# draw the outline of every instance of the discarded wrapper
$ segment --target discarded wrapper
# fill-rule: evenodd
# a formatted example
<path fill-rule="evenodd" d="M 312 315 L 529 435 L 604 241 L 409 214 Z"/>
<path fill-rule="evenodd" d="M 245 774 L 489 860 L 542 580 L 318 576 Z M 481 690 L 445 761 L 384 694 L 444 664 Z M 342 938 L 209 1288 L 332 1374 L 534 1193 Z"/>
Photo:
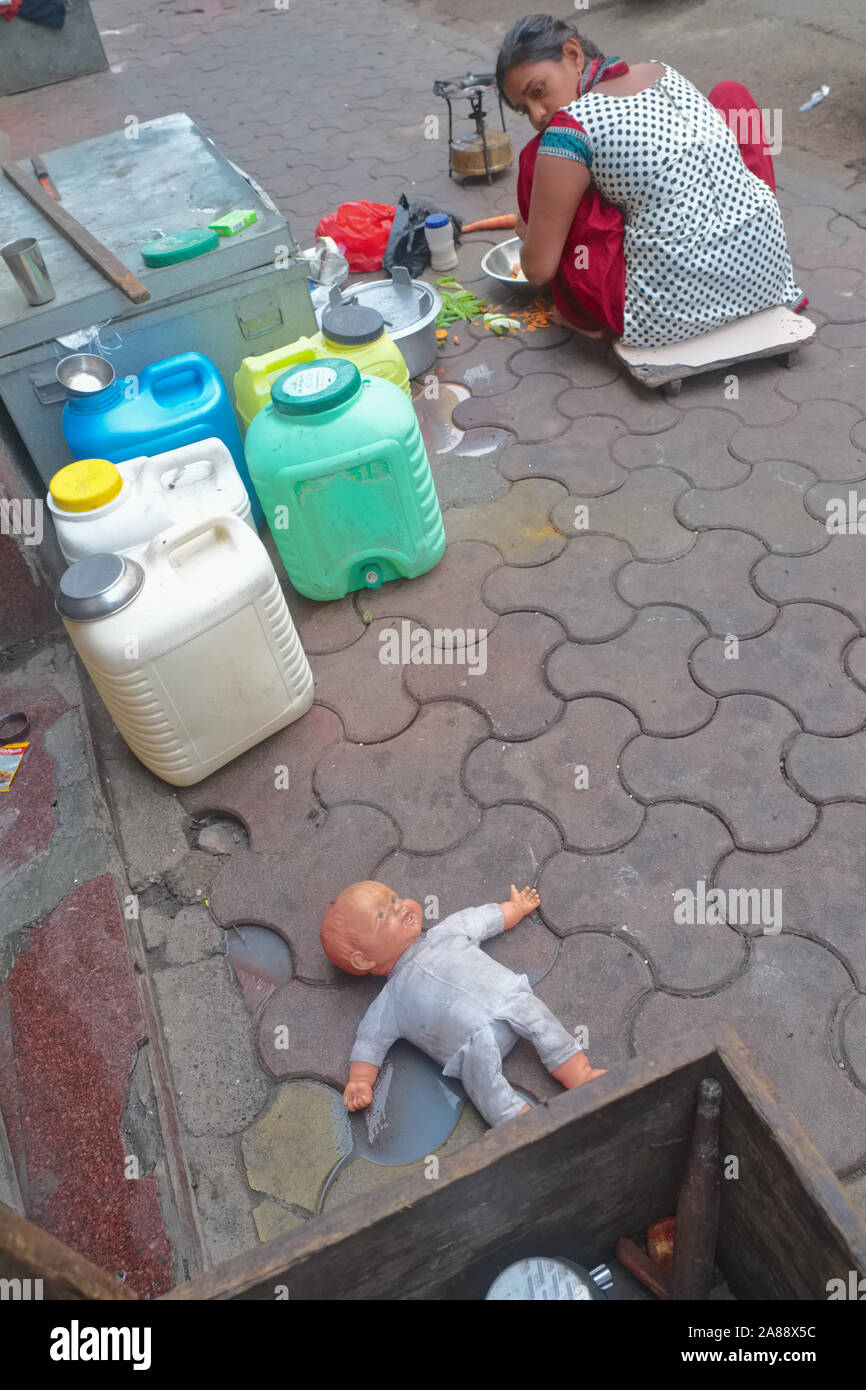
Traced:
<path fill-rule="evenodd" d="M 29 741 L 24 742 L 12 743 L 0 747 L 0 793 L 9 791 L 13 779 L 19 767 L 25 751 L 30 745 Z"/>
<path fill-rule="evenodd" d="M 802 105 L 798 110 L 803 112 L 811 109 L 822 101 L 829 95 L 830 89 L 829 85 L 823 84 L 821 88 L 813 93 L 808 101 Z"/>

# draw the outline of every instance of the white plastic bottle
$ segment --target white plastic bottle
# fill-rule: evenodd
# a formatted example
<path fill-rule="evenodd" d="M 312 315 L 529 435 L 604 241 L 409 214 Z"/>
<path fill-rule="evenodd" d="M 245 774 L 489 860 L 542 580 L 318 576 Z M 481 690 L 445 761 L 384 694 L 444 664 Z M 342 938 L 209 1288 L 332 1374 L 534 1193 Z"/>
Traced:
<path fill-rule="evenodd" d="M 101 459 L 80 460 L 61 469 L 51 480 L 47 501 L 63 556 L 69 564 L 88 555 L 100 553 L 133 554 L 146 546 L 158 533 L 176 524 L 196 522 L 206 516 L 232 512 L 254 529 L 249 498 L 227 446 L 215 437 L 160 454 L 139 457 L 117 464 Z"/>
<path fill-rule="evenodd" d="M 135 756 L 160 778 L 176 786 L 191 786 L 309 710 L 314 692 L 312 673 L 267 553 L 255 533 L 231 513 L 163 531 L 138 556 L 92 555 L 76 563 L 61 578 L 57 606 L 71 640 L 120 733 Z"/>
<path fill-rule="evenodd" d="M 425 219 L 425 234 L 431 253 L 431 265 L 433 270 L 448 270 L 459 264 L 454 244 L 452 223 L 449 216 L 444 213 L 435 213 Z"/>

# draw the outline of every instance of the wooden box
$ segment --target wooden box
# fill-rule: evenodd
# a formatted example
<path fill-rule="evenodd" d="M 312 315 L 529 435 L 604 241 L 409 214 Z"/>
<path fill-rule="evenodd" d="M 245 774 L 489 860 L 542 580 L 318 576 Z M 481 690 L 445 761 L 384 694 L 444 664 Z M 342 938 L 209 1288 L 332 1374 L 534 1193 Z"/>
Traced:
<path fill-rule="evenodd" d="M 654 1059 L 639 1058 L 496 1129 L 441 1163 L 438 1178 L 414 1175 L 326 1214 L 169 1292 L 166 1299 L 481 1299 L 501 1268 L 530 1254 L 566 1255 L 587 1268 L 612 1259 L 620 1235 L 641 1241 L 649 1224 L 673 1213 L 690 1141 L 699 1081 L 712 1076 L 723 1086 L 719 1151 L 731 1176 L 722 1180 L 717 1261 L 733 1294 L 742 1299 L 827 1300 L 829 1280 L 866 1275 L 866 1230 L 820 1153 L 756 1067 L 734 1031 L 722 1024 L 673 1040 L 665 1054 Z"/>

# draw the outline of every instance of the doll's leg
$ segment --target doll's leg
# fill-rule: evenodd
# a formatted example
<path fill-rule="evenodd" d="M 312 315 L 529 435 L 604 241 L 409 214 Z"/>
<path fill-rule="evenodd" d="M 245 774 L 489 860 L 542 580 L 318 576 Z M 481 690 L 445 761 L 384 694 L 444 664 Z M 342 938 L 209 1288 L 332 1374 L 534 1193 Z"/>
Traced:
<path fill-rule="evenodd" d="M 460 1079 L 470 1099 L 490 1126 L 496 1126 L 526 1109 L 526 1101 L 514 1091 L 502 1072 L 502 1055 L 492 1026 L 487 1026 L 479 1031 L 461 1051 Z"/>
<path fill-rule="evenodd" d="M 528 986 L 517 990 L 509 1005 L 506 1021 L 518 1035 L 527 1038 L 535 1048 L 544 1066 L 566 1089 L 571 1089 L 602 1074 L 602 1070 L 594 1069 L 574 1039 L 545 1004 L 535 996 Z"/>

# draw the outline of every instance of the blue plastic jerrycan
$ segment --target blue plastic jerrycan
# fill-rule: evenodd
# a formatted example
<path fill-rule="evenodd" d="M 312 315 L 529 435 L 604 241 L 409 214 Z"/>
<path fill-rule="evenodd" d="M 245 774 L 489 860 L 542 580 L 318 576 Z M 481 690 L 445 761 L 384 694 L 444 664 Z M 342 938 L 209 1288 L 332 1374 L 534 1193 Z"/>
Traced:
<path fill-rule="evenodd" d="M 74 459 L 101 458 L 117 464 L 133 458 L 165 452 L 213 437 L 221 439 L 231 454 L 250 499 L 253 519 L 258 526 L 265 517 L 250 478 L 240 434 L 226 388 L 215 364 L 202 354 L 187 352 L 146 366 L 138 377 L 118 378 L 102 389 L 83 394 L 69 393 L 62 415 L 62 430 Z"/>

